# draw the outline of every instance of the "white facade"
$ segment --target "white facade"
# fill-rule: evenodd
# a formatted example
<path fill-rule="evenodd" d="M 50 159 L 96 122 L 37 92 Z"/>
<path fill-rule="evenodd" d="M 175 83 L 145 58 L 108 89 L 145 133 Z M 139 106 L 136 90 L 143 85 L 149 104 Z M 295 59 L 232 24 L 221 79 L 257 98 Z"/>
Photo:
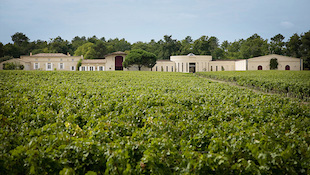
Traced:
<path fill-rule="evenodd" d="M 234 71 L 257 70 L 270 70 L 270 59 L 277 59 L 278 65 L 277 70 L 303 70 L 302 63 L 302 59 L 284 56 L 274 54 L 247 59 L 239 60 L 212 60 L 212 56 L 198 55 L 190 54 L 185 56 L 171 56 L 169 60 L 158 60 L 152 71 L 173 72 L 192 72 L 215 71 Z"/>
<path fill-rule="evenodd" d="M 240 71 L 247 70 L 247 60 L 237 60 L 239 61 L 235 61 L 235 69 L 236 71 Z"/>

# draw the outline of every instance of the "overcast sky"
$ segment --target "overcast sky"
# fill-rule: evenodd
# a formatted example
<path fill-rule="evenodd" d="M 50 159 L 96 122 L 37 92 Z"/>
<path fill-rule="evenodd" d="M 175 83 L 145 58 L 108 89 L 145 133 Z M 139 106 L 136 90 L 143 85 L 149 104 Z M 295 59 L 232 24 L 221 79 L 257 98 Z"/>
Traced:
<path fill-rule="evenodd" d="M 39 39 L 47 41 L 58 36 L 70 41 L 76 36 L 83 36 L 90 37 L 95 35 L 99 38 L 104 37 L 107 39 L 114 38 L 123 38 L 132 43 L 139 41 L 148 42 L 152 39 L 156 41 L 163 39 L 163 35 L 172 35 L 172 38 L 181 40 L 190 35 L 195 40 L 203 35 L 210 36 L 216 36 L 221 42 L 225 40 L 232 42 L 239 39 L 245 39 L 256 33 L 265 39 L 269 39 L 279 33 L 285 36 L 285 41 L 295 33 L 301 34 L 310 30 L 310 0 L 0 0 L 0 41 L 4 44 L 11 42 L 11 36 L 17 32 L 21 32 L 27 35 L 31 41 Z"/>

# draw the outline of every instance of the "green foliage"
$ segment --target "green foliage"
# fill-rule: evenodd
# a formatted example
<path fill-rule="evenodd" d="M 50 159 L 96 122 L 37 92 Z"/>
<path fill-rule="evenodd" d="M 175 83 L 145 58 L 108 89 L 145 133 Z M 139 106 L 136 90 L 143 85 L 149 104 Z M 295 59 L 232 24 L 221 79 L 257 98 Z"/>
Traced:
<path fill-rule="evenodd" d="M 108 72 L 22 71 L 0 71 L 0 141 L 0 174 L 163 174 L 309 174 L 310 150 L 310 109 L 309 104 L 303 104 L 296 100 L 281 97 L 277 95 L 268 95 L 219 83 L 214 83 L 191 74 L 164 72 Z"/>
<path fill-rule="evenodd" d="M 93 58 L 97 57 L 95 55 L 95 51 L 93 47 L 94 45 L 94 43 L 89 42 L 84 44 L 83 45 L 78 47 L 74 54 L 74 56 L 78 56 L 83 55 L 85 59 Z"/>
<path fill-rule="evenodd" d="M 80 59 L 77 64 L 77 71 L 78 71 L 82 64 L 82 59 Z"/>
<path fill-rule="evenodd" d="M 6 61 L 14 58 L 11 56 L 5 56 L 0 58 L 0 62 Z"/>
<path fill-rule="evenodd" d="M 4 63 L 3 66 L 3 70 L 23 70 L 24 68 L 24 66 L 16 62 L 6 62 L 8 63 Z"/>
<path fill-rule="evenodd" d="M 137 65 L 139 70 L 141 70 L 141 67 L 144 66 L 150 68 L 154 67 L 154 66 L 156 63 L 156 55 L 155 55 L 152 53 L 139 49 L 135 50 L 131 50 L 129 54 L 126 57 L 125 62 L 124 60 L 123 65 L 125 68 L 129 67 L 133 65 Z"/>
<path fill-rule="evenodd" d="M 260 56 L 268 54 L 268 45 L 267 40 L 262 39 L 259 35 L 255 34 L 254 34 L 243 42 L 240 48 L 240 50 L 242 57 L 248 59 L 246 58 L 251 58 Z"/>
<path fill-rule="evenodd" d="M 278 69 L 278 62 L 276 58 L 272 58 L 271 60 L 270 58 L 270 70 L 274 70 Z"/>
<path fill-rule="evenodd" d="M 285 42 L 283 41 L 285 37 L 281 34 L 279 34 L 275 35 L 275 36 L 271 38 L 270 47 L 270 48 L 272 52 L 270 53 L 274 54 L 283 55 L 286 53 L 285 46 Z"/>

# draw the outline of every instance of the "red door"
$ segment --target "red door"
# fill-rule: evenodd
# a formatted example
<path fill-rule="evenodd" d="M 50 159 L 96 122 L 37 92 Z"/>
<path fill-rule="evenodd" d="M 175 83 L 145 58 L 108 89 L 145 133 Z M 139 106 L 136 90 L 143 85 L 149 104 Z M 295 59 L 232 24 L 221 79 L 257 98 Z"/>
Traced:
<path fill-rule="evenodd" d="M 123 61 L 123 57 L 121 56 L 116 56 L 115 59 L 115 70 L 123 70 L 123 64 L 122 66 Z"/>
<path fill-rule="evenodd" d="M 285 68 L 285 70 L 290 70 L 290 66 L 288 65 L 286 65 Z"/>
<path fill-rule="evenodd" d="M 263 69 L 261 65 L 259 65 L 258 68 L 258 70 L 262 70 Z"/>

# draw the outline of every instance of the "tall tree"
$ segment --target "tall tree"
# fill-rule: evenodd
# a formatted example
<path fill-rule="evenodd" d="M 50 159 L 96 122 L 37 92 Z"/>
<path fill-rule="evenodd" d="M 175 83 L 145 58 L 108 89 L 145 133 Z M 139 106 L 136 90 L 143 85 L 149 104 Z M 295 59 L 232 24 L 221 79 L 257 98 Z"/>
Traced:
<path fill-rule="evenodd" d="M 285 38 L 282 34 L 279 34 L 275 35 L 275 36 L 271 38 L 270 47 L 270 52 L 271 54 L 275 54 L 284 55 L 285 53 L 285 42 L 283 41 Z"/>
<path fill-rule="evenodd" d="M 74 51 L 80 46 L 86 43 L 87 43 L 86 37 L 85 36 L 79 37 L 80 36 L 75 36 L 71 41 L 72 46 L 72 50 Z"/>
<path fill-rule="evenodd" d="M 210 46 L 209 37 L 204 35 L 205 36 L 202 36 L 198 39 L 194 41 L 193 46 L 193 53 L 199 55 L 211 55 L 211 50 Z"/>
<path fill-rule="evenodd" d="M 96 52 L 93 47 L 94 45 L 94 43 L 88 42 L 82 45 L 83 46 L 78 47 L 74 54 L 76 56 L 78 56 L 83 55 L 85 59 L 96 58 L 97 56 L 96 57 Z"/>
<path fill-rule="evenodd" d="M 181 45 L 176 39 L 172 39 L 172 35 L 165 35 L 164 38 L 164 40 L 160 40 L 159 42 L 161 46 L 161 49 L 159 53 L 159 57 L 162 59 L 169 59 L 171 55 L 173 55 L 177 54 L 181 46 Z"/>
<path fill-rule="evenodd" d="M 0 58 L 3 57 L 4 57 L 4 49 L 3 48 L 4 46 L 2 42 L 0 42 Z"/>
<path fill-rule="evenodd" d="M 308 69 L 309 71 L 310 67 L 310 29 L 308 32 L 304 33 L 301 37 L 301 44 L 302 42 L 301 49 L 302 58 L 304 61 L 304 68 Z"/>
<path fill-rule="evenodd" d="M 52 52 L 57 53 L 61 53 L 68 54 L 66 53 L 70 52 L 71 45 L 68 40 L 64 40 L 59 36 L 55 38 L 50 40 L 49 46 L 49 50 Z"/>
<path fill-rule="evenodd" d="M 97 40 L 95 44 L 91 47 L 94 49 L 95 53 L 95 58 L 103 58 L 107 53 L 108 55 L 108 52 L 107 47 L 105 42 L 101 40 Z"/>
<path fill-rule="evenodd" d="M 15 44 L 18 46 L 22 46 L 26 44 L 28 44 L 29 40 L 29 38 L 24 34 L 20 32 L 16 32 L 15 34 L 11 36 L 12 40 L 14 43 Z"/>
<path fill-rule="evenodd" d="M 192 47 L 193 42 L 192 38 L 189 36 L 186 37 L 186 38 L 181 41 L 181 45 L 179 53 L 181 55 L 186 55 L 193 52 L 192 48 L 193 46 Z"/>
<path fill-rule="evenodd" d="M 156 63 L 156 55 L 152 53 L 139 49 L 135 50 L 131 50 L 129 54 L 126 57 L 123 63 L 123 65 L 126 69 L 127 68 L 133 65 L 137 65 L 140 72 L 142 66 L 147 66 L 145 67 L 152 68 Z"/>
<path fill-rule="evenodd" d="M 17 46 L 13 44 L 9 43 L 5 45 L 4 46 L 3 48 L 4 56 L 11 56 L 15 58 L 16 58 L 20 57 L 21 53 L 20 55 L 21 51 L 20 53 L 20 47 Z"/>
<path fill-rule="evenodd" d="M 131 50 L 131 44 L 124 39 L 125 38 L 121 39 L 116 38 L 114 39 L 109 39 L 107 43 L 107 48 L 109 53 L 115 52 L 118 51 L 127 51 Z"/>
<path fill-rule="evenodd" d="M 293 57 L 300 58 L 301 56 L 300 48 L 302 43 L 301 40 L 300 36 L 296 33 L 292 35 L 289 40 L 287 44 L 288 55 Z"/>
<path fill-rule="evenodd" d="M 240 49 L 242 57 L 248 59 L 246 58 L 250 58 L 264 55 L 268 54 L 268 45 L 267 40 L 265 40 L 258 35 L 259 34 L 255 34 L 250 37 L 243 43 L 242 44 Z"/>

